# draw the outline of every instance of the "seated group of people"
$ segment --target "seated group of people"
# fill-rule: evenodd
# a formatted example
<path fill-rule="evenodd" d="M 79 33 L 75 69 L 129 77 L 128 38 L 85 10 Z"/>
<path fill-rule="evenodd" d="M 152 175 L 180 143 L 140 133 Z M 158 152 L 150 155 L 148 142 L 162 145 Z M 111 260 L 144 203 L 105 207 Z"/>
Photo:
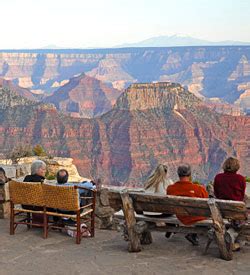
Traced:
<path fill-rule="evenodd" d="M 32 163 L 31 168 L 31 174 L 26 176 L 23 181 L 26 182 L 44 182 L 47 169 L 46 168 L 46 163 L 40 160 L 36 160 Z M 68 182 L 69 176 L 69 172 L 65 169 L 60 169 L 57 173 L 56 175 L 57 185 L 65 185 L 69 186 L 76 185 L 80 187 L 82 187 L 90 189 L 95 189 L 96 187 L 94 182 L 90 181 L 84 181 L 80 183 L 72 183 Z M 87 197 L 91 196 L 90 191 L 82 189 L 79 189 L 79 200 L 80 206 L 86 205 L 85 204 L 85 199 L 81 198 L 83 196 Z M 39 214 L 33 214 L 33 222 L 36 223 L 42 223 L 42 216 Z M 34 210 L 39 210 L 39 207 L 25 205 L 21 206 L 26 209 L 30 209 L 31 208 Z M 66 214 L 74 214 L 69 211 L 57 209 L 53 209 L 53 211 L 55 211 Z M 68 224 L 73 224 L 76 222 L 69 220 L 71 219 L 64 219 L 64 221 Z M 54 220 L 58 220 L 56 219 L 54 218 Z"/>
<path fill-rule="evenodd" d="M 45 180 L 46 171 L 47 171 L 45 162 L 41 160 L 36 160 L 32 163 L 31 168 L 31 174 L 26 176 L 23 181 L 26 182 L 42 182 L 42 184 Z M 72 183 L 68 182 L 69 176 L 69 172 L 65 169 L 61 169 L 57 172 L 56 176 L 56 180 L 57 180 L 56 184 L 61 185 L 77 185 L 77 186 L 86 188 L 91 189 L 95 189 L 96 187 L 94 182 L 90 181 L 84 181 L 80 183 Z M 81 190 L 79 191 L 80 195 L 86 195 L 87 190 Z"/>
<path fill-rule="evenodd" d="M 177 172 L 180 180 L 174 183 L 169 179 L 167 177 L 167 166 L 160 164 L 149 178 L 145 184 L 145 188 L 146 192 L 150 192 L 177 196 L 181 196 L 203 198 L 207 198 L 210 196 L 214 196 L 219 199 L 239 201 L 243 201 L 245 197 L 246 183 L 246 178 L 236 172 L 240 169 L 240 162 L 235 158 L 230 157 L 224 162 L 223 167 L 224 172 L 216 175 L 213 184 L 213 192 L 208 193 L 208 192 L 204 186 L 199 184 L 193 183 L 191 179 L 191 169 L 190 165 L 186 164 L 179 166 Z M 205 219 L 204 217 L 184 216 L 176 216 L 184 225 L 191 225 L 197 222 Z M 198 245 L 198 238 L 196 234 L 189 234 L 185 237 L 194 245 Z M 167 232 L 166 237 L 172 236 L 173 235 Z"/>

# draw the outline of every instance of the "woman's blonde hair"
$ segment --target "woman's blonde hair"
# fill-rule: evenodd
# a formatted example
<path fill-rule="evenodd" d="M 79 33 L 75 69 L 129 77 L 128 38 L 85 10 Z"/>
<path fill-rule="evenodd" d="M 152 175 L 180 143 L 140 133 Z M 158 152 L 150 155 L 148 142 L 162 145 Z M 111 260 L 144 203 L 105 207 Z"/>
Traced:
<path fill-rule="evenodd" d="M 160 183 L 164 181 L 166 179 L 167 171 L 168 169 L 166 165 L 160 164 L 159 164 L 155 170 L 144 184 L 144 188 L 147 189 L 154 187 L 155 188 L 155 192 L 157 192 L 159 191 L 159 187 Z"/>
<path fill-rule="evenodd" d="M 222 169 L 223 167 L 224 172 L 229 172 L 233 173 L 237 172 L 240 168 L 240 164 L 238 159 L 232 157 L 228 157 L 230 158 L 226 159 L 224 163 Z"/>

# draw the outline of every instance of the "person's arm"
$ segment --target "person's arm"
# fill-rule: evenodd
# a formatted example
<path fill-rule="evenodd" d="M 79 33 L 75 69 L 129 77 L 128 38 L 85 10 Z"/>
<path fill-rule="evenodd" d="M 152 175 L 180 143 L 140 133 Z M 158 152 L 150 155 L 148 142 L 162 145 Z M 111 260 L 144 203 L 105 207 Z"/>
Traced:
<path fill-rule="evenodd" d="M 245 197 L 246 185 L 246 181 L 245 177 L 243 177 L 241 183 L 241 201 L 244 201 Z"/>
<path fill-rule="evenodd" d="M 217 175 L 214 180 L 213 188 L 215 197 L 218 198 L 218 194 L 219 196 L 218 191 L 217 179 Z"/>
<path fill-rule="evenodd" d="M 94 186 L 92 182 L 88 181 L 81 183 L 79 183 L 80 188 L 81 187 L 84 187 L 90 189 L 96 189 L 96 188 L 95 184 Z"/>
<path fill-rule="evenodd" d="M 171 195 L 171 185 L 169 185 L 166 189 L 166 195 Z"/>
<path fill-rule="evenodd" d="M 201 197 L 204 198 L 208 198 L 209 196 L 209 195 L 205 187 L 204 186 L 200 186 L 201 188 Z"/>

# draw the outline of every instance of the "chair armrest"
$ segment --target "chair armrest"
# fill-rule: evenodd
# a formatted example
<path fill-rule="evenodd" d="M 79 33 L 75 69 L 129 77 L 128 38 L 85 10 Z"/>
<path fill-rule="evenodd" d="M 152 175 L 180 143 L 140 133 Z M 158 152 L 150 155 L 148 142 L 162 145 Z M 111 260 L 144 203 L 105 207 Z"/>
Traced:
<path fill-rule="evenodd" d="M 79 208 L 82 209 L 87 208 L 93 205 L 93 203 L 92 203 L 85 205 Z"/>

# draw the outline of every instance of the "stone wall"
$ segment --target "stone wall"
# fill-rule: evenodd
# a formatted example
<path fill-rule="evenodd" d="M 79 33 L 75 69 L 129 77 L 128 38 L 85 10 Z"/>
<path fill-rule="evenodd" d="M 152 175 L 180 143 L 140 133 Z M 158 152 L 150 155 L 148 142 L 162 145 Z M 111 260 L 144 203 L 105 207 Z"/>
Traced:
<path fill-rule="evenodd" d="M 0 219 L 7 218 L 9 217 L 10 211 L 10 204 L 9 200 L 10 200 L 9 194 L 9 190 L 8 183 L 4 184 L 6 185 L 0 185 Z"/>
<path fill-rule="evenodd" d="M 47 169 L 49 174 L 51 175 L 55 175 L 59 169 L 66 169 L 69 173 L 69 181 L 72 182 L 80 182 L 84 180 L 88 180 L 87 178 L 80 176 L 76 167 L 73 163 L 73 159 L 71 158 L 67 158 L 57 157 L 50 159 L 52 158 L 43 157 L 37 158 L 39 157 L 27 157 L 19 160 L 18 164 L 12 164 L 11 160 L 8 160 L 4 159 L 0 160 L 0 166 L 4 168 L 6 172 L 6 174 L 8 178 L 21 178 L 31 173 L 31 165 L 34 160 L 40 159 L 44 161 L 47 165 Z"/>

